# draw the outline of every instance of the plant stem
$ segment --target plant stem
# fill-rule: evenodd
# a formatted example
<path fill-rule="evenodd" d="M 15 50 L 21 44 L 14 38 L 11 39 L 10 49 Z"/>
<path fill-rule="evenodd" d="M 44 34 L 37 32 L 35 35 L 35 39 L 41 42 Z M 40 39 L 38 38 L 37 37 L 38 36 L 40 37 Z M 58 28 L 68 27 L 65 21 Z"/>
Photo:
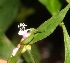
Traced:
<path fill-rule="evenodd" d="M 65 63 L 70 63 L 70 38 L 65 26 L 63 22 L 60 24 L 63 30 L 64 37 L 65 49 Z"/>
<path fill-rule="evenodd" d="M 32 63 L 36 63 L 33 56 L 31 52 L 31 50 L 29 50 L 27 51 L 31 59 Z"/>

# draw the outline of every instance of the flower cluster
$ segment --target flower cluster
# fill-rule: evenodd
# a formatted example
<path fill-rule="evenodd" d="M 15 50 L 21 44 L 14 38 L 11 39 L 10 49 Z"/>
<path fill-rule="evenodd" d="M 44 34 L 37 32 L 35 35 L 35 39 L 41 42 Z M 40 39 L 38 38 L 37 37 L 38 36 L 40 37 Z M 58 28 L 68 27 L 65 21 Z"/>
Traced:
<path fill-rule="evenodd" d="M 30 36 L 30 33 L 27 31 L 30 31 L 30 29 L 25 29 L 25 26 L 28 26 L 23 23 L 20 23 L 20 25 L 18 25 L 18 29 L 19 27 L 20 29 L 18 33 L 18 34 L 22 36 L 22 40 L 21 41 L 25 39 L 29 36 Z M 31 50 L 31 45 L 24 45 L 23 49 L 22 49 L 21 53 L 25 52 L 27 50 Z M 17 47 L 13 49 L 12 56 L 16 56 L 15 55 L 19 49 L 21 45 L 19 43 Z"/>
<path fill-rule="evenodd" d="M 27 32 L 31 30 L 29 29 L 25 29 L 25 26 L 28 26 L 23 23 L 20 23 L 20 25 L 18 25 L 18 29 L 19 27 L 20 29 L 18 33 L 19 35 L 23 36 L 23 39 L 28 38 L 26 37 L 30 36 L 30 33 Z"/>

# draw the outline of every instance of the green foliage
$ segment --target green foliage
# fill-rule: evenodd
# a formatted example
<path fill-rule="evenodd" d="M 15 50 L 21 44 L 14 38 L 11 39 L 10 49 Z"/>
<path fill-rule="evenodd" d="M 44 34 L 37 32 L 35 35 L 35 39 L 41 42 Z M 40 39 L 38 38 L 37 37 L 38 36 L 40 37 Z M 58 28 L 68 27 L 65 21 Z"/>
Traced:
<path fill-rule="evenodd" d="M 21 60 L 19 56 L 21 53 L 20 51 L 22 50 L 23 46 L 19 49 L 15 56 L 12 56 L 11 58 L 12 49 L 13 51 L 14 46 L 11 42 L 7 37 L 5 34 L 5 33 L 14 20 L 14 19 L 16 16 L 18 21 L 19 20 L 21 21 L 23 19 L 25 20 L 26 17 L 34 13 L 35 12 L 34 8 L 28 8 L 24 6 L 23 9 L 22 7 L 17 17 L 18 6 L 19 8 L 19 2 L 20 4 L 19 0 L 10 0 L 12 1 L 8 0 L 0 0 L 0 58 L 8 60 L 8 63 L 15 63 L 19 60 Z M 61 23 L 62 28 L 63 28 L 64 39 L 65 45 L 65 63 L 70 63 L 69 59 L 70 57 L 70 50 L 69 52 L 70 48 L 70 42 L 69 44 L 70 40 L 70 36 L 69 36 L 65 26 L 63 23 L 60 22 L 62 22 L 66 14 L 70 7 L 70 4 L 68 4 L 65 8 L 60 11 L 61 7 L 61 2 L 60 4 L 59 0 L 39 0 L 39 2 L 43 4 L 53 16 L 42 24 L 36 29 L 32 28 L 30 28 L 31 30 L 32 31 L 28 32 L 32 34 L 24 40 L 22 41 L 23 45 L 30 44 L 32 44 L 47 37 L 48 36 L 52 33 L 53 33 L 57 26 Z M 40 54 L 37 48 L 38 47 L 34 45 L 36 44 L 32 45 L 32 50 L 24 53 L 22 54 L 27 63 L 32 63 L 30 62 L 35 63 L 40 63 L 40 57 L 39 53 Z M 70 0 L 65 0 L 69 3 L 70 1 Z M 10 56 L 10 60 L 9 58 Z M 20 61 L 19 63 L 21 63 Z"/>
<path fill-rule="evenodd" d="M 40 63 L 40 54 L 36 45 L 33 44 L 32 47 L 31 52 L 33 56 L 34 60 L 36 63 Z M 27 62 L 27 63 L 31 63 L 32 62 L 30 56 L 28 52 L 24 52 L 26 53 L 23 53 L 23 56 Z"/>
<path fill-rule="evenodd" d="M 0 58 L 8 60 L 7 59 L 11 56 L 12 50 L 14 47 L 10 41 L 5 35 L 1 33 L 0 36 Z"/>
<path fill-rule="evenodd" d="M 62 10 L 58 13 L 46 21 L 37 28 L 38 32 L 39 32 L 41 33 L 37 33 L 34 35 L 34 39 L 29 43 L 31 44 L 40 40 L 41 40 L 46 37 L 50 35 L 56 28 L 64 18 L 66 14 L 70 7 L 70 4 L 68 5 Z"/>
<path fill-rule="evenodd" d="M 65 63 L 70 63 L 70 37 L 68 33 L 64 24 L 65 23 L 61 23 L 61 24 L 63 31 L 64 37 L 65 49 Z"/>
<path fill-rule="evenodd" d="M 14 56 L 9 59 L 11 60 L 8 60 L 8 63 L 16 63 L 18 60 L 18 55 L 16 56 Z"/>
<path fill-rule="evenodd" d="M 30 33 L 30 36 L 26 38 L 26 39 L 21 42 L 24 44 L 29 43 L 33 38 L 34 37 L 34 33 L 36 33 L 36 29 L 32 28 L 29 28 L 32 30 L 28 33 Z"/>
<path fill-rule="evenodd" d="M 21 42 L 24 44 L 28 43 L 33 39 L 34 35 L 35 34 L 31 34 L 31 35 Z"/>
<path fill-rule="evenodd" d="M 44 6 L 45 4 L 45 6 L 52 15 L 54 15 L 59 12 L 59 11 L 61 8 L 61 2 L 60 4 L 59 0 L 39 0 Z"/>
<path fill-rule="evenodd" d="M 13 20 L 16 16 L 19 2 L 19 0 L 10 0 L 12 1 L 8 0 L 2 0 L 4 1 L 0 0 L 0 31 L 1 31 L 5 32 L 13 21 Z"/>
<path fill-rule="evenodd" d="M 11 23 L 12 25 L 13 20 L 16 16 L 19 4 L 19 0 L 10 0 L 12 1 L 8 0 L 0 0 L 0 58 L 8 60 L 8 59 L 11 55 L 12 51 L 14 47 L 14 46 L 8 38 L 6 37 L 5 32 L 9 27 Z"/>
<path fill-rule="evenodd" d="M 70 3 L 70 0 L 65 0 L 69 3 Z"/>

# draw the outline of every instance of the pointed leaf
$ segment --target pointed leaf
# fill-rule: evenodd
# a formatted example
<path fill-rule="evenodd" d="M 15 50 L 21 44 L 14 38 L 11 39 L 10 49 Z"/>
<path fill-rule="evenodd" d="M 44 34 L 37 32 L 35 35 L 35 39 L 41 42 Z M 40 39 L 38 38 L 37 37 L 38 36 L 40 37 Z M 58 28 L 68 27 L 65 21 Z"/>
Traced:
<path fill-rule="evenodd" d="M 34 39 L 29 43 L 31 44 L 38 41 L 43 39 L 51 34 L 56 28 L 64 18 L 66 14 L 70 7 L 70 4 L 68 5 L 62 10 L 58 13 L 46 21 L 37 28 L 37 29 L 40 33 L 35 34 Z"/>

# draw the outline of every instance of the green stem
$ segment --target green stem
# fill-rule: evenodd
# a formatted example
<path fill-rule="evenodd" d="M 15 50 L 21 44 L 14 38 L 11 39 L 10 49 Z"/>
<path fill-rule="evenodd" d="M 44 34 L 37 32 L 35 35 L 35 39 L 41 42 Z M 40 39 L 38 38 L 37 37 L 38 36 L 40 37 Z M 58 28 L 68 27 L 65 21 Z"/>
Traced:
<path fill-rule="evenodd" d="M 67 31 L 65 26 L 63 22 L 60 24 L 63 30 L 64 37 L 65 49 L 65 63 L 70 63 L 70 38 Z"/>
<path fill-rule="evenodd" d="M 7 63 L 16 63 L 18 60 L 21 53 L 21 51 L 23 47 L 24 46 L 20 46 L 20 47 L 15 55 L 16 56 L 13 56 L 9 58 Z"/>
<path fill-rule="evenodd" d="M 29 50 L 27 51 L 31 59 L 32 63 L 36 63 L 33 56 L 31 52 L 31 50 Z"/>

